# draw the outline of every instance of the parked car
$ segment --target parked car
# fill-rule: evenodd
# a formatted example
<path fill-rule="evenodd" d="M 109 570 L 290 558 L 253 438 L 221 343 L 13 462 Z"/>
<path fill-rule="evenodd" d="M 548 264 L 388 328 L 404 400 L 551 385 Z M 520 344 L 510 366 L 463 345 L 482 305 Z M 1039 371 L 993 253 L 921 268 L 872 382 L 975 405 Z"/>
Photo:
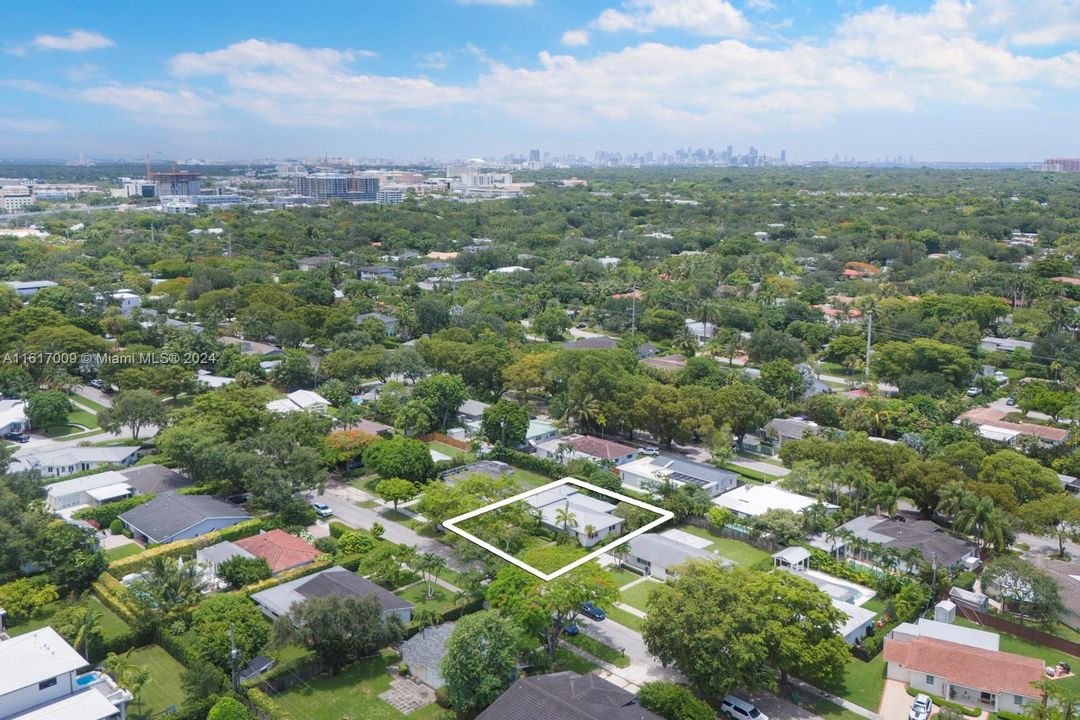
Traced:
<path fill-rule="evenodd" d="M 3 435 L 3 439 L 19 443 L 25 443 L 31 439 L 27 434 L 19 432 L 8 432 Z"/>
<path fill-rule="evenodd" d="M 933 710 L 933 703 L 930 697 L 924 694 L 920 694 L 916 696 L 909 712 L 909 720 L 928 720 L 929 717 Z"/>
<path fill-rule="evenodd" d="M 333 515 L 332 509 L 324 503 L 312 502 L 311 505 L 317 515 L 323 518 L 329 517 Z"/>
<path fill-rule="evenodd" d="M 1008 376 L 1004 372 L 998 371 L 993 374 L 994 379 L 999 385 L 1007 383 L 1009 380 Z"/>
<path fill-rule="evenodd" d="M 728 695 L 723 700 L 720 708 L 722 713 L 733 720 L 768 720 L 767 716 L 759 711 L 753 704 L 749 702 L 732 695 Z"/>
<path fill-rule="evenodd" d="M 585 602 L 581 608 L 581 614 L 595 621 L 601 621 L 606 618 L 606 614 L 602 609 L 597 607 L 590 602 Z"/>
<path fill-rule="evenodd" d="M 971 386 L 966 392 L 967 397 L 975 397 L 981 394 L 981 390 L 977 387 Z"/>
<path fill-rule="evenodd" d="M 106 384 L 100 379 L 96 378 L 89 381 L 89 386 L 99 390 L 103 390 Z"/>
<path fill-rule="evenodd" d="M 660 451 L 658 447 L 652 446 L 648 446 L 641 449 L 641 454 L 645 456 L 654 457 L 658 456 Z"/>
<path fill-rule="evenodd" d="M 580 631 L 578 626 L 575 622 L 564 628 L 564 634 L 571 636 L 577 635 Z"/>
<path fill-rule="evenodd" d="M 1016 398 L 1014 395 L 1010 395 L 1006 400 L 1006 405 L 1011 407 L 1016 405 Z"/>
<path fill-rule="evenodd" d="M 226 501 L 232 504 L 237 505 L 241 505 L 247 503 L 250 499 L 250 494 L 246 493 L 242 493 L 240 494 L 236 494 L 226 497 Z"/>

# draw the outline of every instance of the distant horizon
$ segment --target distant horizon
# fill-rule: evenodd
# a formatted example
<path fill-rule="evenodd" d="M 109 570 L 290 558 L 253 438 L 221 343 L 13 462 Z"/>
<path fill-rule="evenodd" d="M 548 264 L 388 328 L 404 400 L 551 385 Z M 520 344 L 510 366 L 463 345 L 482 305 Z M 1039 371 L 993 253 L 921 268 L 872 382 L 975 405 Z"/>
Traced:
<path fill-rule="evenodd" d="M 0 155 L 19 158 L 222 157 L 319 156 L 434 158 L 469 157 L 469 150 L 497 158 L 535 148 L 590 155 L 593 149 L 640 153 L 652 148 L 756 146 L 775 156 L 784 148 L 793 162 L 810 162 L 848 155 L 872 163 L 876 157 L 966 158 L 958 163 L 1037 162 L 1046 157 L 1080 157 L 1080 136 L 1074 131 L 1080 107 L 1080 4 L 1049 0 L 884 0 L 785 3 L 763 0 L 431 0 L 422 5 L 327 2 L 300 14 L 293 3 L 265 0 L 255 14 L 241 4 L 194 5 L 194 12 L 176 14 L 166 5 L 140 7 L 139 14 L 70 0 L 12 5 L 0 37 Z M 1002 156 L 1033 159 L 1002 162 Z"/>

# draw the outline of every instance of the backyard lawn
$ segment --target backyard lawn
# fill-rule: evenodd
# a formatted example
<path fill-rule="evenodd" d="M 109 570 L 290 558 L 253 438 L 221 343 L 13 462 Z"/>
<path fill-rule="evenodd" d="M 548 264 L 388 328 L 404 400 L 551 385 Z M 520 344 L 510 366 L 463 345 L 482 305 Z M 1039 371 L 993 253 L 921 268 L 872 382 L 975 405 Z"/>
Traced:
<path fill-rule="evenodd" d="M 536 473 L 524 470 L 516 469 L 511 476 L 522 490 L 522 491 L 535 488 L 552 482 L 552 479 Z"/>
<path fill-rule="evenodd" d="M 473 462 L 475 459 L 475 455 L 469 451 L 456 448 L 447 444 L 436 441 L 427 442 L 429 448 L 452 458 L 460 455 L 464 458 L 466 462 Z"/>
<path fill-rule="evenodd" d="M 179 707 L 183 704 L 184 696 L 180 680 L 184 668 L 162 648 L 155 644 L 132 650 L 130 658 L 134 664 L 149 671 L 149 678 L 140 691 L 136 699 L 129 708 L 128 716 L 137 720 L 146 720 L 162 712 L 171 706 Z"/>
<path fill-rule="evenodd" d="M 629 612 L 619 607 L 612 606 L 604 608 L 608 619 L 614 621 L 638 632 L 641 632 L 644 620 Z"/>
<path fill-rule="evenodd" d="M 848 660 L 842 680 L 839 687 L 832 689 L 833 693 L 860 706 L 870 710 L 876 712 L 880 704 L 885 682 L 885 666 L 883 653 L 879 653 L 874 659 L 866 664 L 853 656 Z"/>
<path fill-rule="evenodd" d="M 115 561 L 141 553 L 145 548 L 135 543 L 129 543 L 124 545 L 108 549 L 104 551 L 106 559 L 110 562 Z"/>
<path fill-rule="evenodd" d="M 770 554 L 751 545 L 731 538 L 722 537 L 706 529 L 687 524 L 679 527 L 678 529 L 705 539 L 711 540 L 713 543 L 708 549 L 712 550 L 736 564 L 741 566 L 748 567 L 770 558 Z"/>
<path fill-rule="evenodd" d="M 421 610 L 428 609 L 441 613 L 451 610 L 454 606 L 454 594 L 445 588 L 436 586 L 431 600 L 426 599 L 426 588 L 425 583 L 421 582 L 394 593 L 398 596 L 415 604 L 414 615 Z"/>
<path fill-rule="evenodd" d="M 394 663 L 395 654 L 385 653 L 378 656 L 360 661 L 333 677 L 318 676 L 275 696 L 278 704 L 295 718 L 307 720 L 340 720 L 345 717 L 369 720 L 394 720 L 405 718 L 412 720 L 432 720 L 441 716 L 442 710 L 434 703 L 407 715 L 400 712 L 377 697 L 390 687 L 392 677 L 385 669 Z"/>
<path fill-rule="evenodd" d="M 86 605 L 101 614 L 100 625 L 103 634 L 106 639 L 111 639 L 129 630 L 129 626 L 118 616 L 112 611 L 106 607 L 95 597 L 89 595 L 84 598 L 73 603 L 67 600 L 62 600 L 51 604 L 40 610 L 30 619 L 9 629 L 9 633 L 14 636 L 40 629 L 51 624 L 53 617 L 62 610 L 72 605 Z"/>
<path fill-rule="evenodd" d="M 650 592 L 662 583 L 651 580 L 645 580 L 630 588 L 621 592 L 620 601 L 643 612 L 648 612 L 647 603 Z"/>

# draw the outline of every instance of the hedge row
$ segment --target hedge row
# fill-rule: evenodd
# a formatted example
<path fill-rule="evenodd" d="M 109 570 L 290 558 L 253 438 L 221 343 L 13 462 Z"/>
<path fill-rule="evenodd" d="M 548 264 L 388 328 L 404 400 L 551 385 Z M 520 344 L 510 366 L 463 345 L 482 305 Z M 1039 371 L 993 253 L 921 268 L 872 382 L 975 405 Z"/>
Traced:
<path fill-rule="evenodd" d="M 543 475 L 553 479 L 560 479 L 566 476 L 566 468 L 559 463 L 549 459 L 543 458 L 500 446 L 495 446 L 485 456 L 486 458 L 501 461 L 524 470 Z"/>
<path fill-rule="evenodd" d="M 440 623 L 458 619 L 467 614 L 477 612 L 483 608 L 484 602 L 484 598 L 480 597 L 474 599 L 470 602 L 456 608 L 452 608 L 440 614 L 441 619 Z M 417 634 L 421 629 L 419 623 L 414 620 L 405 627 L 405 637 L 409 638 Z"/>
<path fill-rule="evenodd" d="M 299 675 L 304 671 L 314 667 L 317 663 L 314 654 L 306 654 L 284 662 L 276 662 L 272 668 L 261 674 L 243 681 L 244 686 L 250 688 L 257 688 L 262 685 L 273 687 L 275 682 L 283 676 L 295 673 Z"/>
<path fill-rule="evenodd" d="M 829 553 L 817 548 L 809 548 L 811 553 L 810 564 L 813 568 L 842 579 L 861 584 L 876 589 L 879 583 L 879 577 L 868 571 L 858 569 L 847 563 L 838 561 Z"/>
<path fill-rule="evenodd" d="M 157 643 L 180 664 L 186 667 L 197 667 L 207 661 L 191 647 L 182 636 L 173 635 L 165 629 L 161 629 L 157 634 Z"/>
<path fill-rule="evenodd" d="M 72 516 L 76 519 L 96 522 L 99 528 L 108 528 L 119 515 L 156 497 L 153 493 L 136 496 L 113 502 L 106 503 L 102 505 L 86 507 L 76 511 Z"/>
<path fill-rule="evenodd" d="M 193 556 L 197 550 L 225 541 L 233 541 L 254 535 L 263 529 L 263 521 L 257 517 L 223 529 L 211 532 L 199 537 L 152 547 L 137 555 L 115 561 L 108 567 L 108 572 L 115 577 L 120 578 L 128 574 L 139 572 L 150 566 L 152 560 L 159 557 Z"/>
<path fill-rule="evenodd" d="M 926 695 L 932 700 L 934 704 L 941 708 L 950 708 L 970 717 L 978 717 L 982 714 L 981 710 L 969 707 L 947 700 L 936 695 L 924 692 L 911 687 L 906 688 L 907 694 L 914 697 L 920 694 Z"/>
<path fill-rule="evenodd" d="M 268 720 L 294 720 L 293 716 L 261 690 L 257 688 L 247 688 L 247 698 L 249 702 L 261 716 L 264 716 Z"/>
<path fill-rule="evenodd" d="M 125 587 L 114 577 L 107 573 L 103 573 L 91 586 L 93 594 L 108 608 L 129 624 L 134 623 L 139 611 L 131 603 L 130 595 Z"/>

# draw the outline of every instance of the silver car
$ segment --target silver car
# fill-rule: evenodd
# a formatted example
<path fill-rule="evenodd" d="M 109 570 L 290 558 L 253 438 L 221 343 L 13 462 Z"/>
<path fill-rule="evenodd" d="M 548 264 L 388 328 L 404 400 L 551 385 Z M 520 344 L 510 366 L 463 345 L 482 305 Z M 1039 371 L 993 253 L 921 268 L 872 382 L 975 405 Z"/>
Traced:
<path fill-rule="evenodd" d="M 933 703 L 930 697 L 924 694 L 920 694 L 916 696 L 909 712 L 909 720 L 928 720 L 929 717 L 933 710 Z"/>

